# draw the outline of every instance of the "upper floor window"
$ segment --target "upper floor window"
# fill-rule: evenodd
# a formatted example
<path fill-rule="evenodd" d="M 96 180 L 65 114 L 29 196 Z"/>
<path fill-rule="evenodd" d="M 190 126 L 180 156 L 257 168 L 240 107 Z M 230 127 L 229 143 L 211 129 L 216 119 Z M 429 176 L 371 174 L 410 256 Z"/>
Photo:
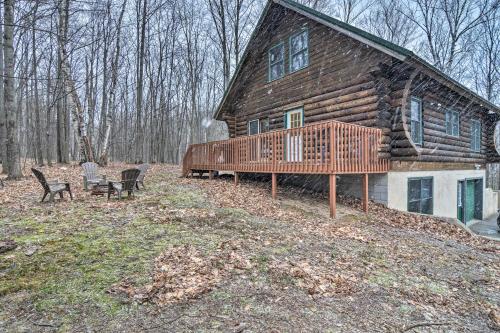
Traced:
<path fill-rule="evenodd" d="M 268 55 L 269 59 L 269 82 L 283 77 L 285 73 L 284 60 L 284 44 L 282 43 L 271 48 Z"/>
<path fill-rule="evenodd" d="M 475 152 L 480 152 L 481 148 L 481 122 L 478 120 L 471 120 L 471 149 Z"/>
<path fill-rule="evenodd" d="M 254 135 L 259 134 L 260 130 L 259 125 L 259 120 L 255 119 L 257 120 L 252 120 L 248 122 L 248 135 Z"/>
<path fill-rule="evenodd" d="M 290 46 L 289 44 L 290 52 L 290 72 L 294 72 L 299 70 L 308 66 L 309 62 L 308 45 L 308 31 L 304 30 L 290 37 Z"/>
<path fill-rule="evenodd" d="M 420 145 L 422 144 L 423 135 L 422 116 L 422 99 L 415 97 L 411 97 L 411 125 L 410 123 L 411 131 L 411 138 L 414 143 Z"/>
<path fill-rule="evenodd" d="M 459 135 L 460 120 L 459 113 L 455 111 L 451 110 L 446 110 L 446 134 L 458 137 Z"/>

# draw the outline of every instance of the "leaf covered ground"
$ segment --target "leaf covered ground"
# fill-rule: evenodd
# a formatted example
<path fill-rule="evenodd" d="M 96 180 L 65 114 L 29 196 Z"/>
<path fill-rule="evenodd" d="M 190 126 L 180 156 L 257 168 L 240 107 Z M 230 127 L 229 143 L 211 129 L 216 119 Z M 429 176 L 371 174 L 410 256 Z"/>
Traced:
<path fill-rule="evenodd" d="M 500 248 L 498 243 L 474 237 L 457 227 L 435 219 L 399 213 L 371 203 L 369 214 L 361 213 L 358 200 L 340 197 L 339 217 L 334 220 L 329 219 L 326 199 L 322 195 L 307 193 L 292 187 L 280 186 L 279 200 L 271 201 L 269 183 L 245 180 L 236 188 L 229 176 L 214 180 L 179 178 L 180 171 L 176 166 L 154 165 L 146 180 L 147 189 L 139 192 L 134 200 L 106 200 L 82 191 L 79 166 L 43 168 L 50 178 L 71 181 L 76 199 L 40 205 L 41 188 L 32 176 L 18 182 L 6 182 L 6 187 L 0 190 L 0 240 L 14 246 L 0 254 L 0 331 L 25 332 L 86 331 L 90 332 L 187 331 L 267 332 L 271 331 L 386 332 L 492 332 L 500 330 Z M 108 178 L 117 178 L 124 165 L 115 165 L 105 169 Z"/>

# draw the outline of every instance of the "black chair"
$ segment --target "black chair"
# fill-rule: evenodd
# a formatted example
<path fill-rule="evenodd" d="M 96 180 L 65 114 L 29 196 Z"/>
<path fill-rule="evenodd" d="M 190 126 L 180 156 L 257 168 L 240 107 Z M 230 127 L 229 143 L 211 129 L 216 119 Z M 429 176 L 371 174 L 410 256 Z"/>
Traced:
<path fill-rule="evenodd" d="M 53 202 L 55 194 L 59 194 L 60 198 L 63 199 L 63 192 L 65 191 L 69 192 L 71 200 L 73 200 L 72 192 L 71 191 L 69 182 L 47 181 L 43 173 L 36 169 L 32 168 L 31 170 L 38 180 L 42 186 L 44 190 L 44 194 L 42 198 L 41 202 L 43 202 L 48 194 L 50 193 L 49 202 Z"/>
<path fill-rule="evenodd" d="M 110 198 L 111 194 L 117 194 L 120 200 L 122 196 L 122 192 L 128 191 L 128 196 L 134 196 L 134 193 L 137 179 L 141 171 L 138 169 L 128 169 L 123 171 L 122 172 L 121 181 L 110 181 L 108 184 L 108 201 Z"/>

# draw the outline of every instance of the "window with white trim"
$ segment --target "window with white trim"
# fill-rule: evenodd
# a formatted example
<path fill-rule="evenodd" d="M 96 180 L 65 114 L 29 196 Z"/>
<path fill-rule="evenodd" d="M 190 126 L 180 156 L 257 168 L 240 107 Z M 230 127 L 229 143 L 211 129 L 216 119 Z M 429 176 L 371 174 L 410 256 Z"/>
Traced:
<path fill-rule="evenodd" d="M 248 135 L 254 135 L 259 134 L 260 130 L 259 125 L 259 121 L 257 118 L 256 120 L 252 120 L 248 122 Z"/>
<path fill-rule="evenodd" d="M 411 97 L 411 117 L 410 124 L 411 138 L 414 144 L 421 145 L 423 137 L 422 106 L 422 99 L 415 97 Z"/>
<path fill-rule="evenodd" d="M 281 78 L 285 75 L 284 56 L 284 44 L 280 43 L 270 49 L 268 53 L 269 61 L 269 69 L 268 80 L 271 81 Z"/>
<path fill-rule="evenodd" d="M 500 121 L 498 121 L 495 126 L 494 133 L 494 142 L 495 148 L 498 154 L 500 155 Z"/>
<path fill-rule="evenodd" d="M 481 123 L 479 120 L 473 119 L 471 121 L 471 147 L 472 151 L 476 152 L 480 152 L 481 150 Z"/>
<path fill-rule="evenodd" d="M 290 55 L 289 59 L 290 65 L 290 73 L 297 71 L 306 67 L 309 65 L 308 40 L 308 30 L 304 30 L 292 36 L 291 35 L 289 45 Z"/>
<path fill-rule="evenodd" d="M 446 110 L 446 133 L 449 135 L 456 136 L 454 137 L 459 137 L 459 135 L 460 129 L 459 131 L 460 123 L 460 117 L 458 112 L 451 110 Z"/>

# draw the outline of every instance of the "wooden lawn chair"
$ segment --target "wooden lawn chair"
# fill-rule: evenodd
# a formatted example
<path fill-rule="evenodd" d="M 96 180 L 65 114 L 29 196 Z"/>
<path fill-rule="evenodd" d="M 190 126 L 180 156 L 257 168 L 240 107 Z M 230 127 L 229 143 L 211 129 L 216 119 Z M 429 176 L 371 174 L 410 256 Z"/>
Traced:
<path fill-rule="evenodd" d="M 97 164 L 93 162 L 86 162 L 81 165 L 84 171 L 85 172 L 81 175 L 83 176 L 83 181 L 84 189 L 87 190 L 89 189 L 89 186 L 97 185 L 104 181 L 106 181 L 106 175 L 102 175 L 98 174 L 98 164 Z"/>
<path fill-rule="evenodd" d="M 134 192 L 136 185 L 137 179 L 141 171 L 138 169 L 128 169 L 123 171 L 122 172 L 121 177 L 121 181 L 110 181 L 108 184 L 108 201 L 110 198 L 111 194 L 117 194 L 120 200 L 123 192 L 128 192 L 128 196 L 134 196 Z"/>
<path fill-rule="evenodd" d="M 50 194 L 49 198 L 49 202 L 53 202 L 55 194 L 59 194 L 60 198 L 63 199 L 63 192 L 65 191 L 69 192 L 71 200 L 73 200 L 73 198 L 69 183 L 67 182 L 51 181 L 47 181 L 43 173 L 36 169 L 32 168 L 31 170 L 38 180 L 42 186 L 44 190 L 44 194 L 41 201 L 42 203 L 46 197 L 46 196 Z"/>

